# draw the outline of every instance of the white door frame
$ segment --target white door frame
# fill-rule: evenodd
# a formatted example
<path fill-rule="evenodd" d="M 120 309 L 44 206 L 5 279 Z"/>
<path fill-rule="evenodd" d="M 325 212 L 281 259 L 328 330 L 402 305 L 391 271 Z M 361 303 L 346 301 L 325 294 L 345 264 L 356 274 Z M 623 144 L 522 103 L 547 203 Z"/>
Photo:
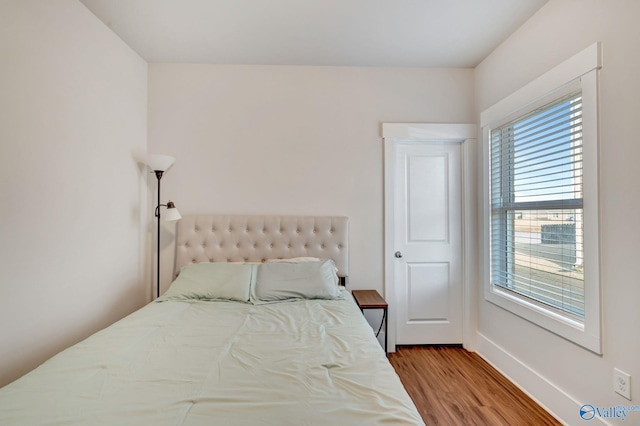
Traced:
<path fill-rule="evenodd" d="M 415 142 L 436 141 L 461 143 L 462 171 L 462 242 L 463 346 L 470 351 L 475 351 L 476 311 L 477 285 L 477 218 L 476 197 L 479 181 L 476 177 L 476 159 L 477 153 L 476 140 L 479 128 L 474 124 L 425 124 L 403 123 L 382 123 L 382 135 L 384 142 L 384 273 L 384 297 L 389 305 L 388 326 L 388 352 L 395 352 L 396 348 L 397 307 L 394 283 L 395 269 L 394 225 L 395 221 L 394 201 L 395 193 L 395 142 Z"/>

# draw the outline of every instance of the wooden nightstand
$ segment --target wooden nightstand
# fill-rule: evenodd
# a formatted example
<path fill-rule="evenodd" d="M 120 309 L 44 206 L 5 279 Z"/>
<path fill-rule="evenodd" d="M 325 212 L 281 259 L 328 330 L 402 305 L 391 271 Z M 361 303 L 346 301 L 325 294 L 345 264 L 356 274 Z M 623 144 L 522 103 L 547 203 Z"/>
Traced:
<path fill-rule="evenodd" d="M 387 326 L 388 304 L 380 295 L 376 290 L 353 290 L 352 294 L 358 306 L 363 313 L 365 309 L 383 309 L 383 314 L 379 329 L 376 334 L 376 338 L 378 336 L 384 323 L 385 330 L 384 343 L 385 354 L 387 351 Z"/>

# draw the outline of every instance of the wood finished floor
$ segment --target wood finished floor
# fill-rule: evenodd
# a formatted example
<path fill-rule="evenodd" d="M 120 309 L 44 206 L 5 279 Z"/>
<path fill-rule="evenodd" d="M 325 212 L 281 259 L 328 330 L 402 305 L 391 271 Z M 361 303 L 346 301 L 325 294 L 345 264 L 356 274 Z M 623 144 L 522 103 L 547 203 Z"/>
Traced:
<path fill-rule="evenodd" d="M 422 346 L 418 347 L 398 347 L 397 352 L 389 354 L 389 361 L 393 365 L 427 425 L 529 426 L 562 425 L 559 422 L 479 356 L 456 346 Z"/>

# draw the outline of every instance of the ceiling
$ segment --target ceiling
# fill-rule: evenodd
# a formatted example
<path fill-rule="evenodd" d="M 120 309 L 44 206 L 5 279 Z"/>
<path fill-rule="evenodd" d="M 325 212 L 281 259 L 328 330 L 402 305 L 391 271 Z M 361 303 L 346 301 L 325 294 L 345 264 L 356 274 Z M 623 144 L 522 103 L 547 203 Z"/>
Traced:
<path fill-rule="evenodd" d="M 474 67 L 541 7 L 548 0 L 79 0 L 148 62 L 175 62 L 233 64 L 407 67 Z"/>

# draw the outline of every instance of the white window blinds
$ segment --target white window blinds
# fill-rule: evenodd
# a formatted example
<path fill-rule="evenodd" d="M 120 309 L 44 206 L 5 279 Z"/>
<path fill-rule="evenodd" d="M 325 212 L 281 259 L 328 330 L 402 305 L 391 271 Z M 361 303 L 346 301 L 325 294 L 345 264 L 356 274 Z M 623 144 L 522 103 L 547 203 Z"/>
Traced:
<path fill-rule="evenodd" d="M 582 139 L 582 92 L 574 92 L 497 128 L 491 129 L 491 175 L 490 179 L 491 197 L 491 279 L 493 284 L 578 318 L 584 318 L 583 192 Z"/>

